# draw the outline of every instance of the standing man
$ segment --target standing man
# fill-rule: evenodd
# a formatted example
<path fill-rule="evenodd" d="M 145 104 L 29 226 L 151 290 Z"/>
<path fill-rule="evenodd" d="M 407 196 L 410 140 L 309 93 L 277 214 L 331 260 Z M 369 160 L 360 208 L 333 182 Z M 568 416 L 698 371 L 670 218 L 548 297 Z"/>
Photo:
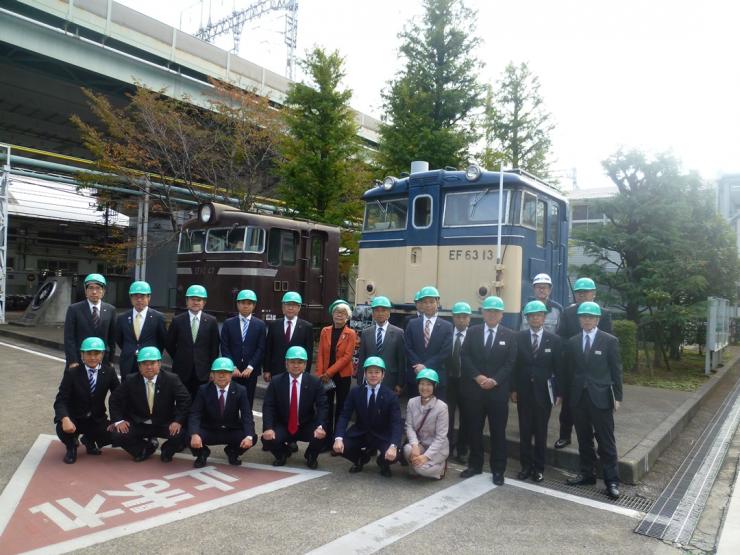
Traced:
<path fill-rule="evenodd" d="M 144 461 L 152 455 L 158 446 L 157 438 L 167 438 L 161 449 L 161 462 L 171 462 L 174 454 L 184 449 L 187 439 L 185 427 L 191 402 L 190 395 L 177 375 L 166 371 L 161 371 L 161 354 L 157 347 L 143 347 L 137 356 L 139 375 L 130 375 L 112 395 L 109 402 L 111 417 L 115 427 L 112 438 L 114 445 L 119 445 L 134 457 L 135 462 Z"/>
<path fill-rule="evenodd" d="M 138 373 L 136 358 L 138 351 L 145 346 L 156 346 L 160 351 L 164 350 L 166 338 L 165 318 L 163 314 L 149 307 L 151 295 L 151 287 L 146 281 L 135 281 L 130 285 L 129 294 L 133 310 L 125 312 L 118 316 L 116 323 L 116 342 L 120 350 L 119 363 L 121 378 L 124 379 L 126 375 Z"/>
<path fill-rule="evenodd" d="M 84 285 L 86 300 L 75 303 L 69 306 L 66 313 L 64 328 L 64 339 L 66 364 L 65 368 L 75 368 L 83 364 L 79 349 L 83 340 L 88 337 L 100 337 L 107 344 L 102 363 L 110 364 L 115 354 L 115 306 L 102 302 L 107 284 L 105 277 L 99 274 L 88 274 L 84 280 Z"/>
<path fill-rule="evenodd" d="M 230 358 L 234 363 L 236 367 L 231 377 L 239 384 L 246 387 L 248 393 L 249 407 L 253 406 L 258 376 L 260 375 L 266 346 L 266 324 L 253 314 L 257 301 L 257 297 L 254 291 L 245 288 L 237 294 L 236 303 L 239 314 L 224 321 L 221 332 L 221 355 Z"/>
<path fill-rule="evenodd" d="M 422 316 L 421 304 L 420 299 L 420 290 L 414 294 L 415 313 L 407 315 L 404 319 L 403 323 L 403 327 L 404 331 L 408 328 L 408 324 L 414 319 Z"/>
<path fill-rule="evenodd" d="M 448 377 L 447 392 L 447 403 L 449 415 L 449 432 L 450 454 L 457 450 L 456 461 L 466 465 L 468 448 L 467 425 L 464 408 L 462 385 L 462 348 L 470 323 L 472 311 L 469 304 L 461 301 L 454 304 L 452 310 L 454 330 L 452 352 L 446 363 Z M 459 414 L 459 429 L 454 431 L 456 409 Z"/>
<path fill-rule="evenodd" d="M 105 401 L 108 393 L 115 391 L 119 384 L 119 380 L 112 366 L 102 363 L 107 344 L 100 338 L 96 337 L 89 337 L 83 340 L 80 349 L 83 365 L 67 369 L 64 373 L 54 404 L 56 431 L 57 435 L 67 449 L 63 461 L 67 464 L 75 463 L 77 456 L 77 436 L 84 434 L 80 441 L 85 446 L 88 455 L 101 455 L 100 448 L 111 443 L 111 434 L 107 431 L 108 421 Z"/>
<path fill-rule="evenodd" d="M 302 297 L 298 292 L 289 291 L 284 294 L 282 300 L 282 309 L 284 317 L 268 323 L 265 363 L 263 374 L 264 382 L 269 382 L 274 374 L 285 372 L 285 355 L 288 349 L 293 346 L 302 347 L 307 352 L 307 362 L 305 370 L 306 374 L 310 374 L 313 355 L 314 336 L 312 323 L 297 317 L 301 309 Z"/>
<path fill-rule="evenodd" d="M 229 464 L 236 466 L 241 465 L 240 456 L 253 446 L 255 435 L 254 422 L 246 388 L 232 380 L 232 374 L 235 369 L 234 363 L 228 357 L 219 357 L 213 363 L 211 369 L 211 382 L 200 387 L 190 411 L 188 431 L 191 435 L 190 442 L 191 451 L 195 457 L 194 468 L 201 468 L 205 466 L 210 452 L 209 445 L 225 445 L 224 451 L 228 458 Z"/>
<path fill-rule="evenodd" d="M 526 304 L 523 311 L 530 328 L 516 333 L 517 345 L 517 357 L 511 382 L 511 399 L 517 405 L 520 439 L 520 456 L 521 470 L 518 475 L 518 479 L 523 480 L 530 478 L 535 482 L 543 482 L 548 424 L 553 403 L 557 404 L 560 400 L 558 385 L 561 379 L 562 351 L 560 337 L 544 328 L 548 312 L 547 306 L 538 299 Z"/>
<path fill-rule="evenodd" d="M 318 467 L 317 459 L 326 438 L 326 424 L 328 416 L 328 404 L 321 380 L 305 372 L 308 362 L 308 355 L 305 348 L 298 346 L 290 346 L 285 355 L 285 363 L 287 370 L 276 375 L 269 383 L 263 403 L 263 432 L 262 436 L 263 450 L 271 451 L 275 458 L 272 466 L 283 466 L 293 450 L 289 444 L 299 441 L 310 442 L 304 454 L 308 468 L 314 469 Z"/>
<path fill-rule="evenodd" d="M 534 298 L 533 300 L 537 300 L 545 304 L 547 311 L 545 318 L 544 329 L 551 333 L 557 333 L 558 327 L 563 310 L 562 305 L 550 299 L 550 295 L 552 288 L 552 281 L 549 275 L 545 273 L 540 273 L 535 276 L 532 283 Z M 520 330 L 529 330 L 529 325 L 527 315 L 522 312 Z"/>
<path fill-rule="evenodd" d="M 204 286 L 198 285 L 191 285 L 186 292 L 186 303 L 188 310 L 174 317 L 168 331 L 166 347 L 173 361 L 172 369 L 179 377 L 194 399 L 198 387 L 208 381 L 212 362 L 219 356 L 219 346 L 220 342 L 217 319 L 203 312 L 208 294 Z"/>
<path fill-rule="evenodd" d="M 618 339 L 598 328 L 602 311 L 597 303 L 585 301 L 577 309 L 582 332 L 572 337 L 567 343 L 567 370 L 571 406 L 579 445 L 580 473 L 576 478 L 567 480 L 568 485 L 591 485 L 596 483 L 595 473 L 596 455 L 593 444 L 594 436 L 598 443 L 598 454 L 602 467 L 607 496 L 617 500 L 620 496 L 617 451 L 615 439 L 613 413 L 619 409 L 623 396 L 622 369 Z"/>
<path fill-rule="evenodd" d="M 391 303 L 387 297 L 377 296 L 371 301 L 372 315 L 374 324 L 361 332 L 358 359 L 358 368 L 364 368 L 364 362 L 371 356 L 379 356 L 383 358 L 385 365 L 383 384 L 390 389 L 397 395 L 402 394 L 406 375 L 406 365 L 405 342 L 403 330 L 389 323 Z M 357 372 L 357 385 L 364 385 L 364 372 Z"/>
<path fill-rule="evenodd" d="M 577 278 L 573 288 L 575 302 L 565 309 L 561 317 L 557 333 L 561 337 L 563 344 L 576 334 L 580 334 L 581 330 L 577 311 L 582 302 L 594 302 L 596 294 L 596 286 L 593 280 L 587 277 Z M 562 390 L 564 396 L 559 417 L 560 427 L 559 437 L 554 445 L 555 449 L 561 449 L 570 444 L 573 426 L 573 418 L 571 410 L 571 404 L 568 398 L 569 389 L 566 385 Z M 606 309 L 601 309 L 600 330 L 612 334 L 612 326 L 610 313 Z"/>
<path fill-rule="evenodd" d="M 418 395 L 416 384 L 416 374 L 426 367 L 434 369 L 438 372 L 440 382 L 436 394 L 439 399 L 446 400 L 447 373 L 445 367 L 445 363 L 452 353 L 452 347 L 453 325 L 438 317 L 439 301 L 440 296 L 438 290 L 430 285 L 421 289 L 419 293 L 419 305 L 423 315 L 409 322 L 405 335 L 406 343 L 406 355 L 408 367 L 406 378 L 406 391 L 410 398 Z"/>
<path fill-rule="evenodd" d="M 482 302 L 482 314 L 484 323 L 470 328 L 462 348 L 463 395 L 466 405 L 465 412 L 468 416 L 468 431 L 470 443 L 470 455 L 467 468 L 459 476 L 466 478 L 482 473 L 484 457 L 483 440 L 483 428 L 487 417 L 491 439 L 490 462 L 493 483 L 498 486 L 503 485 L 507 459 L 505 430 L 508 418 L 508 403 L 510 383 L 510 376 L 516 360 L 517 346 L 514 332 L 500 324 L 504 314 L 504 304 L 502 299 L 496 296 L 489 296 Z"/>

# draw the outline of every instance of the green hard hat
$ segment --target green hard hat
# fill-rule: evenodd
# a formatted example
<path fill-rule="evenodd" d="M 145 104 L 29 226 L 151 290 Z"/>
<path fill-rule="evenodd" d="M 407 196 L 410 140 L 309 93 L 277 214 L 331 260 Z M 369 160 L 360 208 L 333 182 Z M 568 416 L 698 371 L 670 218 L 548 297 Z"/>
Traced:
<path fill-rule="evenodd" d="M 247 289 L 242 290 L 237 294 L 236 301 L 248 300 L 257 303 L 257 297 L 254 291 Z"/>
<path fill-rule="evenodd" d="M 130 286 L 129 291 L 129 295 L 140 294 L 147 295 L 151 295 L 152 291 L 150 286 L 147 282 L 143 281 L 134 281 Z"/>
<path fill-rule="evenodd" d="M 88 337 L 82 341 L 80 351 L 99 351 L 103 352 L 106 351 L 106 347 L 105 343 L 103 339 L 98 337 Z"/>
<path fill-rule="evenodd" d="M 503 300 L 497 296 L 490 296 L 485 298 L 482 304 L 482 310 L 498 310 L 502 311 L 505 309 Z"/>
<path fill-rule="evenodd" d="M 341 304 L 345 304 L 351 308 L 350 304 L 348 301 L 341 299 L 337 299 L 330 304 L 328 311 L 329 314 L 332 315 L 334 310 L 337 306 Z"/>
<path fill-rule="evenodd" d="M 84 280 L 84 285 L 86 286 L 89 284 L 97 284 L 103 287 L 107 287 L 107 283 L 105 278 L 102 274 L 94 273 L 86 276 Z"/>
<path fill-rule="evenodd" d="M 577 279 L 573 287 L 574 291 L 586 291 L 595 290 L 596 288 L 595 282 L 591 278 L 583 277 Z"/>
<path fill-rule="evenodd" d="M 467 302 L 460 301 L 454 304 L 451 311 L 453 315 L 464 314 L 468 314 L 468 315 L 472 314 L 472 310 L 470 306 Z"/>
<path fill-rule="evenodd" d="M 392 308 L 392 304 L 388 298 L 384 296 L 376 296 L 371 302 L 371 308 L 377 308 L 375 307 L 386 308 Z"/>
<path fill-rule="evenodd" d="M 302 298 L 300 294 L 296 292 L 292 291 L 288 291 L 283 295 L 281 303 L 283 303 L 294 302 L 292 303 L 302 304 Z"/>
<path fill-rule="evenodd" d="M 161 353 L 157 347 L 152 346 L 148 346 L 143 348 L 139 350 L 137 357 L 137 362 L 150 361 L 158 361 L 162 359 Z"/>
<path fill-rule="evenodd" d="M 440 294 L 436 288 L 432 286 L 425 286 L 419 291 L 418 295 L 420 300 L 426 297 L 440 298 Z"/>
<path fill-rule="evenodd" d="M 545 304 L 538 300 L 534 300 L 527 303 L 524 308 L 523 313 L 525 315 L 532 313 L 543 312 L 547 312 L 547 308 Z"/>
<path fill-rule="evenodd" d="M 376 356 L 369 356 L 365 361 L 362 368 L 366 369 L 371 366 L 375 366 L 385 370 L 386 368 L 384 360 L 380 357 Z"/>
<path fill-rule="evenodd" d="M 580 304 L 577 310 L 577 315 L 601 316 L 601 308 L 597 303 L 588 301 Z"/>
<path fill-rule="evenodd" d="M 211 371 L 216 372 L 226 372 L 233 373 L 235 367 L 233 362 L 230 358 L 226 357 L 219 357 L 214 360 L 211 367 Z"/>
<path fill-rule="evenodd" d="M 308 357 L 306 349 L 302 347 L 298 346 L 292 346 L 286 351 L 285 360 L 292 360 L 297 359 L 307 361 Z"/>
<path fill-rule="evenodd" d="M 417 382 L 422 379 L 426 379 L 433 382 L 438 385 L 439 379 L 438 373 L 434 370 L 429 368 L 423 368 L 416 376 L 416 380 Z"/>
<path fill-rule="evenodd" d="M 206 299 L 208 297 L 206 288 L 201 285 L 191 285 L 187 290 L 184 297 L 197 297 Z"/>
<path fill-rule="evenodd" d="M 418 302 L 419 301 L 421 297 L 420 296 L 421 291 L 419 289 L 414 295 L 414 302 Z"/>

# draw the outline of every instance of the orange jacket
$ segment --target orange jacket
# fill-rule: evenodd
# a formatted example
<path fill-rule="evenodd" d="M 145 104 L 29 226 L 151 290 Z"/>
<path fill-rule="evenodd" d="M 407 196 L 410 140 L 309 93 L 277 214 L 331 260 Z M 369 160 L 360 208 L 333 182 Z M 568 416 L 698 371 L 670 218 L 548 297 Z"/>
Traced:
<path fill-rule="evenodd" d="M 355 331 L 348 327 L 344 328 L 338 340 L 336 350 L 335 363 L 329 367 L 330 351 L 333 325 L 329 325 L 321 330 L 317 360 L 316 371 L 316 376 L 323 376 L 325 373 L 333 377 L 338 374 L 341 377 L 351 377 L 353 372 L 352 358 L 354 353 L 357 341 L 357 335 Z"/>

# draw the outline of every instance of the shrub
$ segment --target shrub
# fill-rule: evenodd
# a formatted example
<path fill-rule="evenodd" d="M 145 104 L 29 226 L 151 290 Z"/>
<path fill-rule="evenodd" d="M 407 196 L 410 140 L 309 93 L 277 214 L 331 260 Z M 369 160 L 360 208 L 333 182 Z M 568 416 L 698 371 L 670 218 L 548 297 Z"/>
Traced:
<path fill-rule="evenodd" d="M 613 323 L 613 333 L 619 339 L 621 360 L 625 370 L 634 370 L 637 363 L 637 326 L 633 321 L 627 320 L 615 320 Z"/>

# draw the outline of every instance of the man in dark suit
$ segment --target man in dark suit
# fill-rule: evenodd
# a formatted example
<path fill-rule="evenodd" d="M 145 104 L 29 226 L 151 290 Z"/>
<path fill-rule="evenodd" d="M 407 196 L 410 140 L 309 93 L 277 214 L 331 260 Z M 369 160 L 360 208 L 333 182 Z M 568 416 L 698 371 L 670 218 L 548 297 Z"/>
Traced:
<path fill-rule="evenodd" d="M 386 363 L 383 384 L 400 396 L 405 382 L 406 366 L 404 331 L 389 323 L 391 304 L 389 298 L 382 296 L 377 296 L 371 301 L 372 314 L 374 324 L 361 332 L 358 360 L 358 367 L 363 369 L 365 360 L 371 356 L 381 356 Z M 358 372 L 357 379 L 358 385 L 364 385 L 364 372 Z"/>
<path fill-rule="evenodd" d="M 254 422 L 246 388 L 232 381 L 232 374 L 235 369 L 234 363 L 228 357 L 220 357 L 213 362 L 211 370 L 212 381 L 200 387 L 190 411 L 188 431 L 191 435 L 190 443 L 191 451 L 195 457 L 194 468 L 201 468 L 205 466 L 210 452 L 209 445 L 225 445 L 224 451 L 228 458 L 229 464 L 237 466 L 241 464 L 240 456 L 253 446 L 255 435 Z"/>
<path fill-rule="evenodd" d="M 417 291 L 414 296 L 414 301 L 415 309 L 414 313 L 407 315 L 404 319 L 402 325 L 404 332 L 408 327 L 409 323 L 416 318 L 423 316 L 421 308 L 421 304 L 419 295 L 421 291 Z"/>
<path fill-rule="evenodd" d="M 302 298 L 298 292 L 289 291 L 284 294 L 282 300 L 282 309 L 284 317 L 268 322 L 265 362 L 265 367 L 262 372 L 264 381 L 269 382 L 272 376 L 285 371 L 285 354 L 289 347 L 298 346 L 306 350 L 308 359 L 305 370 L 306 374 L 310 374 L 313 357 L 314 334 L 312 324 L 298 317 L 301 308 Z"/>
<path fill-rule="evenodd" d="M 127 374 L 138 373 L 136 358 L 138 350 L 146 346 L 155 346 L 161 351 L 165 348 L 166 334 L 165 319 L 163 314 L 149 307 L 151 295 L 151 287 L 146 281 L 137 281 L 130 284 L 129 295 L 133 309 L 120 314 L 116 321 L 116 342 L 120 350 L 119 361 L 120 374 L 123 380 Z"/>
<path fill-rule="evenodd" d="M 101 337 L 106 345 L 103 361 L 104 364 L 111 364 L 115 354 L 115 306 L 102 302 L 106 286 L 106 279 L 101 274 L 90 274 L 84 279 L 84 284 L 86 300 L 72 304 L 68 307 L 65 318 L 64 331 L 64 340 L 66 364 L 65 368 L 76 368 L 83 364 L 78 347 L 86 337 Z"/>
<path fill-rule="evenodd" d="M 470 443 L 470 455 L 467 468 L 460 474 L 463 479 L 482 472 L 484 458 L 483 439 L 483 430 L 486 416 L 488 420 L 491 441 L 491 456 L 490 461 L 493 483 L 498 486 L 503 484 L 507 458 L 505 433 L 508 416 L 508 403 L 510 384 L 510 376 L 516 360 L 517 347 L 514 332 L 500 324 L 504 313 L 504 303 L 498 296 L 489 296 L 482 302 L 483 324 L 469 328 L 466 339 L 462 347 L 463 385 L 463 396 L 468 418 L 468 431 Z"/>
<path fill-rule="evenodd" d="M 419 293 L 422 316 L 413 320 L 409 323 L 405 333 L 407 363 L 408 367 L 406 377 L 406 390 L 409 397 L 417 396 L 416 373 L 427 367 L 437 370 L 440 380 L 436 395 L 441 400 L 446 400 L 447 373 L 444 365 L 452 352 L 453 325 L 438 316 L 439 302 L 439 292 L 435 287 L 427 286 L 421 289 Z"/>
<path fill-rule="evenodd" d="M 207 290 L 201 285 L 191 285 L 186 292 L 186 302 L 188 310 L 174 317 L 168 331 L 166 347 L 173 361 L 172 369 L 179 377 L 194 399 L 198 387 L 208 381 L 212 361 L 218 357 L 220 341 L 217 318 L 203 312 L 207 297 Z"/>
<path fill-rule="evenodd" d="M 581 327 L 577 313 L 580 304 L 584 302 L 593 302 L 596 295 L 596 286 L 593 280 L 589 278 L 583 277 L 577 279 L 573 287 L 575 302 L 564 310 L 560 320 L 557 332 L 564 344 L 573 336 L 581 333 Z M 559 437 L 554 445 L 555 449 L 561 449 L 570 444 L 573 427 L 573 417 L 568 396 L 568 389 L 563 389 L 563 400 L 559 417 L 560 427 Z M 610 313 L 605 309 L 601 309 L 602 316 L 599 323 L 599 330 L 612 334 L 612 323 Z"/>
<path fill-rule="evenodd" d="M 362 471 L 364 465 L 370 460 L 371 454 L 377 450 L 379 454 L 376 461 L 380 468 L 380 473 L 385 477 L 391 477 L 390 465 L 398 459 L 398 446 L 401 440 L 402 426 L 400 407 L 398 398 L 393 391 L 382 384 L 385 367 L 383 359 L 373 355 L 364 361 L 365 386 L 354 387 L 346 401 L 336 428 L 333 450 L 353 463 L 349 473 L 356 473 Z M 356 419 L 355 424 L 348 429 L 349 422 L 354 413 Z"/>
<path fill-rule="evenodd" d="M 607 495 L 614 499 L 619 498 L 618 458 L 615 438 L 613 412 L 618 410 L 623 397 L 622 370 L 618 339 L 598 328 L 601 309 L 597 303 L 586 301 L 579 306 L 578 311 L 582 332 L 570 338 L 567 345 L 566 358 L 567 385 L 569 389 L 571 406 L 579 445 L 580 473 L 576 478 L 567 480 L 568 485 L 595 485 L 596 454 L 592 438 L 596 437 Z"/>
<path fill-rule="evenodd" d="M 258 376 L 260 375 L 266 346 L 266 324 L 253 314 L 258 299 L 253 290 L 242 290 L 237 294 L 236 303 L 239 314 L 226 320 L 221 329 L 221 355 L 230 358 L 236 366 L 232 378 L 240 385 L 245 386 L 248 392 L 249 406 L 253 406 Z"/>
<path fill-rule="evenodd" d="M 190 395 L 176 374 L 160 370 L 161 364 L 161 354 L 157 347 L 143 347 L 137 356 L 139 375 L 131 374 L 111 396 L 109 403 L 111 419 L 115 427 L 112 439 L 114 445 L 119 445 L 133 456 L 136 462 L 144 461 L 152 455 L 158 446 L 157 438 L 167 438 L 161 449 L 161 462 L 170 462 L 174 454 L 184 449 L 187 439 L 185 426 L 191 402 Z"/>
<path fill-rule="evenodd" d="M 517 346 L 517 357 L 511 381 L 511 397 L 513 402 L 517 404 L 520 440 L 520 458 L 521 470 L 517 476 L 521 481 L 530 478 L 535 482 L 543 482 L 548 423 L 553 403 L 559 402 L 560 396 L 557 388 L 561 381 L 562 353 L 560 337 L 544 329 L 548 308 L 543 301 L 535 300 L 526 304 L 523 313 L 529 324 L 529 329 L 520 331 L 516 334 Z"/>
<path fill-rule="evenodd" d="M 447 402 L 449 417 L 448 433 L 450 446 L 450 454 L 457 450 L 456 460 L 463 464 L 467 464 L 467 454 L 469 442 L 467 434 L 467 422 L 464 413 L 463 391 L 462 386 L 463 381 L 462 372 L 462 349 L 470 323 L 472 310 L 469 304 L 465 302 L 456 302 L 452 308 L 454 331 L 452 352 L 446 363 L 448 377 L 447 392 Z M 455 432 L 455 416 L 456 410 L 459 414 L 459 428 Z"/>
<path fill-rule="evenodd" d="M 77 436 L 84 434 L 80 441 L 86 446 L 87 455 L 101 455 L 100 448 L 111 443 L 111 436 L 107 429 L 108 423 L 105 400 L 109 392 L 114 392 L 119 385 L 119 380 L 112 366 L 102 363 L 106 347 L 105 342 L 99 337 L 90 337 L 83 340 L 80 348 L 83 365 L 65 370 L 54 404 L 56 431 L 57 435 L 67 448 L 63 461 L 68 464 L 75 463 L 77 455 Z"/>
<path fill-rule="evenodd" d="M 308 355 L 305 349 L 299 346 L 291 346 L 285 354 L 285 364 L 288 370 L 275 376 L 269 383 L 263 403 L 263 432 L 262 436 L 263 450 L 271 451 L 275 457 L 273 466 L 283 466 L 292 452 L 289 444 L 299 441 L 310 442 L 304 454 L 308 468 L 317 469 L 317 458 L 322 449 L 326 436 L 326 424 L 328 416 L 328 403 L 321 380 L 305 372 L 308 361 Z"/>

